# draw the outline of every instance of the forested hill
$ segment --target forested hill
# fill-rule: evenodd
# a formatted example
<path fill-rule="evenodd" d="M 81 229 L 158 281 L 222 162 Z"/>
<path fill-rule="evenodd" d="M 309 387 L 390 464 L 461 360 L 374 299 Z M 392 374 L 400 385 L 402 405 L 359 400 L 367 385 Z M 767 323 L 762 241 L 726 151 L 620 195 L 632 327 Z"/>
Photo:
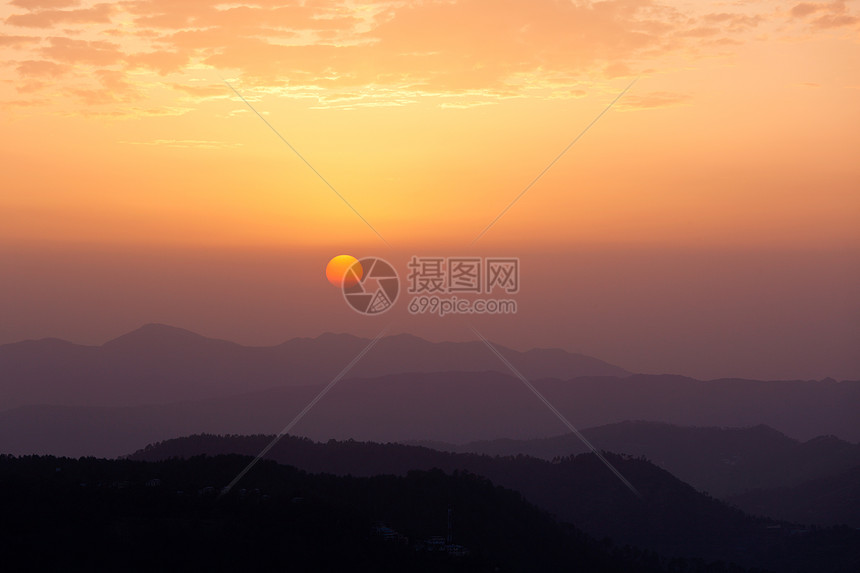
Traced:
<path fill-rule="evenodd" d="M 466 473 L 447 475 L 439 470 L 368 478 L 315 475 L 269 461 L 260 462 L 238 488 L 219 498 L 219 486 L 229 481 L 250 460 L 236 455 L 151 462 L 116 460 L 0 456 L 0 500 L 5 516 L 0 522 L 3 562 L 16 570 L 121 571 L 389 571 L 550 572 L 561 571 L 656 573 L 673 571 L 742 573 L 745 569 L 691 559 L 662 559 L 652 552 L 614 546 L 608 541 L 597 542 L 570 525 L 562 525 L 523 500 L 518 493 L 492 485 L 488 480 Z M 448 542 L 449 514 L 452 538 Z"/>
<path fill-rule="evenodd" d="M 860 533 L 846 528 L 816 533 L 803 527 L 750 516 L 702 493 L 646 460 L 606 454 L 607 458 L 641 493 L 641 500 L 633 494 L 591 453 L 549 461 L 523 456 L 497 458 L 472 454 L 455 454 L 396 444 L 361 443 L 356 441 L 316 443 L 306 439 L 285 437 L 268 453 L 269 459 L 299 467 L 307 471 L 359 476 L 384 474 L 407 475 L 409 471 L 439 468 L 447 472 L 465 471 L 488 478 L 495 484 L 518 491 L 530 502 L 599 539 L 608 537 L 619 543 L 642 547 L 669 556 L 736 562 L 748 567 L 760 567 L 783 571 L 818 571 L 822 552 L 826 550 L 831 571 L 838 571 L 841 563 L 853 563 L 860 559 Z M 217 436 L 197 435 L 156 444 L 133 455 L 134 459 L 154 460 L 187 457 L 200 454 L 217 455 L 232 453 L 255 455 L 271 440 L 271 436 Z"/>

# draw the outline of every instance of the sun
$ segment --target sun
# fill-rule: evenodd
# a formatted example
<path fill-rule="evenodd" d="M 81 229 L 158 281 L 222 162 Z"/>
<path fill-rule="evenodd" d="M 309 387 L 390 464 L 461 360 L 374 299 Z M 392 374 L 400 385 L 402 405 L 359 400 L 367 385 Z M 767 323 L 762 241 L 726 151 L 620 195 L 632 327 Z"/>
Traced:
<path fill-rule="evenodd" d="M 332 258 L 328 263 L 326 267 L 326 277 L 331 284 L 338 287 L 348 287 L 353 286 L 361 280 L 363 273 L 363 269 L 359 261 L 354 257 L 350 255 L 339 255 Z"/>

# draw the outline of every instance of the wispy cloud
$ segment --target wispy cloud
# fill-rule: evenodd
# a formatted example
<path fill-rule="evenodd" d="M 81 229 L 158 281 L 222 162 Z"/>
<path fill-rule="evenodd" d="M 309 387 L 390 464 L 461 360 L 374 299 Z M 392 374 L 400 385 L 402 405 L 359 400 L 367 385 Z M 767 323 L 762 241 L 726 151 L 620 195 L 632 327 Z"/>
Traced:
<path fill-rule="evenodd" d="M 575 86 L 583 79 L 608 79 L 638 75 L 647 69 L 654 73 L 670 66 L 666 61 L 681 54 L 698 56 L 708 49 L 728 51 L 766 29 L 774 33 L 787 17 L 811 29 L 827 29 L 855 25 L 859 19 L 846 1 L 802 2 L 785 11 L 769 1 L 751 4 L 699 3 L 695 6 L 671 0 L 606 0 L 599 2 L 561 2 L 549 0 L 384 0 L 357 3 L 316 0 L 228 2 L 221 0 L 135 0 L 118 3 L 87 3 L 70 0 L 13 0 L 0 40 L 20 80 L 32 79 L 42 71 L 59 75 L 69 65 L 93 79 L 98 71 L 125 75 L 112 80 L 123 92 L 112 100 L 126 102 L 136 94 L 143 101 L 154 85 L 183 93 L 183 99 L 217 97 L 210 88 L 182 87 L 184 75 L 207 68 L 230 70 L 247 90 L 283 87 L 282 97 L 315 98 L 322 107 L 409 105 L 422 96 L 450 96 L 457 99 L 439 103 L 449 108 L 491 104 L 502 97 L 581 97 Z M 112 99 L 86 85 L 66 85 L 63 91 L 83 105 L 111 105 Z M 641 107 L 672 104 L 671 98 L 650 98 Z M 37 83 L 19 83 L 20 89 L 38 91 Z M 82 73 L 63 80 L 77 83 Z"/>
<path fill-rule="evenodd" d="M 617 106 L 619 110 L 627 110 L 648 109 L 666 107 L 685 104 L 691 101 L 692 97 L 686 94 L 667 92 L 662 91 L 643 94 L 631 94 L 624 98 Z"/>
<path fill-rule="evenodd" d="M 176 148 L 216 149 L 231 149 L 241 147 L 242 143 L 206 140 L 186 140 L 164 139 L 157 139 L 149 141 L 119 141 L 122 144 L 161 147 Z"/>
<path fill-rule="evenodd" d="M 47 60 L 27 60 L 19 63 L 16 68 L 19 75 L 24 78 L 39 77 L 57 77 L 66 73 L 72 68 L 66 64 L 62 64 Z"/>
<path fill-rule="evenodd" d="M 0 33 L 0 47 L 11 48 L 23 48 L 34 44 L 38 44 L 41 40 L 40 37 L 21 35 L 15 35 Z"/>
<path fill-rule="evenodd" d="M 834 0 L 829 2 L 802 2 L 793 6 L 790 12 L 793 18 L 807 20 L 814 28 L 825 29 L 854 26 L 860 23 L 860 16 L 850 13 L 846 0 Z"/>
<path fill-rule="evenodd" d="M 115 5 L 103 3 L 90 8 L 67 10 L 57 10 L 53 9 L 33 11 L 21 14 L 13 14 L 7 18 L 6 23 L 14 26 L 38 28 L 50 28 L 58 25 L 104 23 L 110 23 L 112 14 L 116 11 Z"/>

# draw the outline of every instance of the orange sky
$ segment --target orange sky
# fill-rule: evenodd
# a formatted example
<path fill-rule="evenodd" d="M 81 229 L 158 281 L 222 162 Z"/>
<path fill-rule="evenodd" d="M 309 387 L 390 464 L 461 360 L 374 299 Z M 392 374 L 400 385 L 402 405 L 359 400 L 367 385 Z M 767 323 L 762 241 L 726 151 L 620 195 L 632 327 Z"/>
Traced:
<path fill-rule="evenodd" d="M 858 2 L 706 2 L 477 0 L 408 2 L 221 2 L 158 0 L 106 3 L 65 0 L 14 0 L 0 7 L 0 90 L 4 184 L 0 202 L 0 244 L 55 242 L 262 246 L 381 245 L 377 238 L 218 78 L 223 74 L 394 246 L 466 244 L 634 77 L 642 76 L 632 90 L 573 148 L 483 240 L 487 244 L 528 243 L 537 246 L 600 243 L 815 246 L 860 246 L 860 166 L 855 151 L 860 148 L 860 7 Z"/>
<path fill-rule="evenodd" d="M 580 2 L 556 0 L 294 1 L 133 0 L 115 3 L 68 0 L 13 0 L 0 5 L 0 343 L 51 335 L 96 344 L 152 321 L 164 322 L 249 344 L 272 344 L 297 336 L 344 330 L 372 337 L 380 325 L 351 312 L 324 277 L 325 264 L 333 254 L 382 255 L 402 266 L 410 255 L 479 253 L 523 257 L 521 311 L 513 318 L 478 320 L 493 339 L 513 347 L 558 346 L 604 358 L 632 370 L 715 376 L 793 377 L 860 377 L 860 264 L 860 0 L 818 2 L 682 0 Z M 472 248 L 469 242 L 636 77 L 638 83 Z M 224 77 L 391 243 L 392 251 L 225 85 Z M 454 321 L 405 322 L 394 328 L 444 340 L 470 338 L 470 331 Z"/>

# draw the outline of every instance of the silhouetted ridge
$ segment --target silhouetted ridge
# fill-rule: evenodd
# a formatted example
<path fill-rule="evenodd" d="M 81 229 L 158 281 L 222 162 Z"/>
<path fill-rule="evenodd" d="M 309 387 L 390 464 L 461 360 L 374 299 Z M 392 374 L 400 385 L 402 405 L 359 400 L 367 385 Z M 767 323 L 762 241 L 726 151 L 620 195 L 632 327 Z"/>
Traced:
<path fill-rule="evenodd" d="M 193 345 L 197 346 L 209 343 L 216 344 L 226 344 L 233 345 L 234 343 L 222 340 L 208 338 L 188 330 L 158 323 L 149 323 L 129 333 L 120 336 L 105 343 L 102 347 L 109 350 L 128 350 L 135 351 L 170 348 L 181 348 Z"/>
<path fill-rule="evenodd" d="M 525 456 L 493 457 L 471 454 L 453 454 L 405 445 L 333 441 L 319 443 L 287 436 L 267 454 L 269 459 L 310 471 L 352 476 L 409 475 L 412 470 L 440 469 L 447 473 L 466 472 L 487 478 L 495 484 L 518 491 L 530 502 L 598 538 L 608 537 L 621 544 L 630 544 L 670 556 L 739 562 L 743 565 L 768 568 L 777 571 L 852 571 L 849 565 L 860 553 L 860 533 L 848 530 L 793 534 L 798 527 L 765 519 L 753 518 L 709 496 L 703 494 L 646 460 L 606 453 L 607 459 L 643 494 L 640 501 L 592 454 L 564 457 L 551 462 Z M 152 461 L 175 458 L 189 459 L 201 454 L 220 455 L 231 452 L 253 456 L 269 442 L 272 436 L 227 436 L 197 435 L 154 444 L 132 455 L 131 459 Z"/>
<path fill-rule="evenodd" d="M 92 348 L 92 346 L 77 344 L 59 338 L 51 337 L 46 338 L 20 341 L 0 346 L 0 348 L 5 348 L 9 351 L 14 350 L 20 350 L 25 351 L 33 349 L 42 352 L 48 352 L 52 351 L 73 349 Z"/>
<path fill-rule="evenodd" d="M 640 421 L 626 421 L 619 423 L 583 429 L 583 434 L 594 444 L 609 451 L 645 457 L 698 489 L 723 498 L 754 489 L 797 485 L 807 480 L 839 473 L 860 464 L 860 444 L 853 444 L 831 436 L 823 436 L 803 442 L 793 439 L 766 425 L 743 428 L 711 427 L 683 427 L 664 423 Z M 586 452 L 587 448 L 572 433 L 559 436 L 530 440 L 499 439 L 457 444 L 423 441 L 411 442 L 444 451 L 508 455 L 525 454 L 549 460 L 557 457 Z"/>
<path fill-rule="evenodd" d="M 749 513 L 756 515 L 765 515 L 775 518 L 806 524 L 821 526 L 846 525 L 860 529 L 860 465 L 842 473 L 816 478 L 794 486 L 758 489 L 728 498 L 729 502 Z"/>
<path fill-rule="evenodd" d="M 315 338 L 297 338 L 275 346 L 253 347 L 202 336 L 187 330 L 160 324 L 149 324 L 97 347 L 80 346 L 49 340 L 0 346 L 0 411 L 29 404 L 74 405 L 134 405 L 208 399 L 278 387 L 326 384 L 368 344 L 370 340 L 347 334 L 323 334 Z M 414 372 L 456 371 L 465 372 L 507 372 L 506 367 L 480 343 L 433 343 L 411 335 L 404 334 L 383 338 L 349 373 L 351 377 L 367 377 Z M 627 375 L 624 370 L 596 359 L 562 351 L 523 353 L 501 347 L 501 351 L 528 376 L 534 379 L 545 377 L 565 378 L 588 375 Z M 75 392 L 65 391 L 74 386 Z"/>
<path fill-rule="evenodd" d="M 0 456 L 0 504 L 3 508 L 0 535 L 3 540 L 3 564 L 15 570 L 114 571 L 337 571 L 490 573 L 495 571 L 564 573 L 571 571 L 618 573 L 660 573 L 667 570 L 653 553 L 599 543 L 575 528 L 559 524 L 509 490 L 502 490 L 481 477 L 462 473 L 447 476 L 439 470 L 368 478 L 315 475 L 270 462 L 261 462 L 241 487 L 220 498 L 217 486 L 237 473 L 249 459 L 238 456 L 201 457 L 152 463 L 111 460 Z M 684 571 L 695 573 L 710 571 L 698 560 L 684 560 Z M 450 543 L 446 539 L 449 507 L 454 536 Z"/>

